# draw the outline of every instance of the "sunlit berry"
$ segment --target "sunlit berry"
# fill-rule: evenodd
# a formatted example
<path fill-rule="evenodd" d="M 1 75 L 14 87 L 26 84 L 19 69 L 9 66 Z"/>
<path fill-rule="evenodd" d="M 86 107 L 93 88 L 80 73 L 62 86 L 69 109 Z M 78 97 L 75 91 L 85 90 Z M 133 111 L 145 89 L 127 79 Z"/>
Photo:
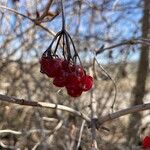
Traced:
<path fill-rule="evenodd" d="M 60 75 L 60 71 L 62 66 L 62 59 L 58 58 L 54 58 L 42 57 L 40 62 L 41 66 L 41 73 L 43 73 L 47 75 L 48 77 L 52 77 L 52 78 Z"/>
<path fill-rule="evenodd" d="M 82 90 L 85 91 L 87 91 L 91 89 L 93 85 L 93 78 L 91 76 L 87 75 L 85 77 L 84 75 L 81 79 Z"/>
<path fill-rule="evenodd" d="M 78 65 L 74 65 L 72 68 L 72 72 L 74 72 L 76 76 L 81 77 L 83 77 L 85 74 L 85 72 L 82 66 Z"/>

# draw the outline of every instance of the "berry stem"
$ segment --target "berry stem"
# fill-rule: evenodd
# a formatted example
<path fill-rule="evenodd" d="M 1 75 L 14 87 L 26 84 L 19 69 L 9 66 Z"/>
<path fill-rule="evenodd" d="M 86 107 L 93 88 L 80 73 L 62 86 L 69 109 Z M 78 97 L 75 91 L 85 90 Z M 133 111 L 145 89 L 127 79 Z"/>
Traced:
<path fill-rule="evenodd" d="M 71 55 L 71 52 L 70 47 L 68 35 L 67 31 L 64 32 L 64 33 L 66 41 L 66 44 L 67 48 L 66 46 L 67 52 L 68 56 L 67 54 L 67 60 L 69 61 L 71 57 L 72 59 Z"/>
<path fill-rule="evenodd" d="M 62 30 L 65 30 L 65 22 L 64 11 L 63 4 L 62 0 L 61 1 L 61 5 L 62 17 Z"/>
<path fill-rule="evenodd" d="M 73 40 L 69 34 L 69 33 L 66 32 L 67 36 L 69 37 L 73 47 L 75 54 L 75 58 L 77 56 L 82 67 L 82 63 L 79 56 L 74 44 Z"/>
<path fill-rule="evenodd" d="M 60 34 L 60 35 L 56 44 L 56 45 L 53 55 L 55 55 L 56 54 L 59 43 L 62 36 L 62 34 Z"/>
<path fill-rule="evenodd" d="M 65 52 L 65 35 L 63 33 L 63 55 L 64 59 L 66 59 Z"/>
<path fill-rule="evenodd" d="M 61 32 L 62 31 L 58 32 L 55 36 L 53 40 L 47 49 L 44 53 L 47 53 L 49 57 L 50 55 L 51 57 L 52 52 L 51 54 L 52 48 L 52 46 L 54 42 L 61 33 Z"/>

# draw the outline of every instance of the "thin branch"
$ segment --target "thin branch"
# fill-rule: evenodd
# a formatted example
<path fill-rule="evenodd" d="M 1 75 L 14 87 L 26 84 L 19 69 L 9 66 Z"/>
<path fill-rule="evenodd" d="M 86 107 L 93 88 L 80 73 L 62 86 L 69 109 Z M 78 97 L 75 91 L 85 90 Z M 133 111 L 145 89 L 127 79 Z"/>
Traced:
<path fill-rule="evenodd" d="M 64 11 L 63 4 L 62 0 L 61 1 L 61 5 L 62 17 L 62 30 L 65 30 L 65 20 Z"/>
<path fill-rule="evenodd" d="M 23 133 L 20 131 L 16 131 L 8 129 L 4 129 L 6 130 L 0 130 L 0 134 L 7 133 L 9 133 L 17 135 L 21 135 Z"/>
<path fill-rule="evenodd" d="M 0 8 L 5 9 L 16 14 L 28 19 L 38 26 L 45 30 L 46 31 L 50 34 L 54 36 L 55 36 L 55 32 L 52 31 L 48 29 L 39 23 L 40 22 L 35 19 L 33 19 L 15 10 L 2 5 L 0 5 Z"/>
<path fill-rule="evenodd" d="M 1 140 L 0 142 L 0 146 L 5 149 L 10 149 L 14 150 L 16 148 L 13 146 L 4 144 Z"/>
<path fill-rule="evenodd" d="M 39 21 L 43 19 L 45 18 L 43 17 L 46 17 L 48 13 L 49 9 L 52 4 L 53 0 L 49 0 L 49 2 L 47 4 L 45 9 L 43 13 L 38 19 Z"/>
<path fill-rule="evenodd" d="M 66 111 L 75 115 L 79 117 L 80 117 L 88 122 L 92 121 L 91 120 L 90 118 L 81 112 L 75 110 L 69 107 L 62 105 L 55 104 L 51 103 L 41 102 L 37 102 L 29 100 L 27 102 L 27 100 L 15 98 L 0 94 L 0 101 L 6 102 L 13 103 L 21 105 L 37 107 L 45 108 L 58 109 L 64 111 Z M 147 104 L 138 105 L 118 111 L 114 113 L 109 114 L 104 116 L 99 119 L 99 125 L 101 125 L 108 121 L 110 121 L 117 118 L 124 116 L 128 114 L 135 113 L 140 111 L 149 110 L 150 108 L 150 103 L 145 103 Z"/>
<path fill-rule="evenodd" d="M 9 129 L 3 129 L 5 130 L 0 130 L 0 134 L 6 134 L 7 133 L 16 135 L 20 135 L 25 133 L 25 134 L 29 135 L 33 133 L 39 132 L 40 134 L 42 131 L 42 129 L 32 129 L 28 131 L 17 131 Z M 51 133 L 54 131 L 44 130 L 43 129 L 44 133 Z"/>
<path fill-rule="evenodd" d="M 53 140 L 54 134 L 56 134 L 60 128 L 61 128 L 63 124 L 63 120 L 60 120 L 56 126 L 50 133 L 50 135 L 48 139 L 47 140 L 48 143 L 51 143 Z"/>
<path fill-rule="evenodd" d="M 51 130 L 51 134 L 53 134 L 59 130 L 62 126 L 63 124 L 63 120 L 60 120 L 57 125 L 53 130 L 52 132 Z"/>
<path fill-rule="evenodd" d="M 99 121 L 99 125 L 101 125 L 108 121 L 110 121 L 123 116 L 134 113 L 141 111 L 148 110 L 150 109 L 150 103 L 147 103 L 145 104 L 133 106 L 130 108 L 123 109 L 114 113 L 109 114 L 100 118 Z"/>
<path fill-rule="evenodd" d="M 119 47 L 125 45 L 131 45 L 140 44 L 149 45 L 150 47 L 150 40 L 138 39 L 134 39 L 132 40 L 131 40 L 123 42 L 113 45 L 109 47 L 103 48 L 105 47 L 99 48 L 101 49 L 96 50 L 96 55 L 97 55 L 107 50 L 112 50 L 114 48 Z"/>
<path fill-rule="evenodd" d="M 102 70 L 112 82 L 113 83 L 115 92 L 113 101 L 111 107 L 113 113 L 114 106 L 116 101 L 117 93 L 117 86 L 114 79 L 108 74 L 110 73 L 107 73 L 107 72 L 103 67 L 98 61 L 96 58 L 96 55 L 94 58 L 96 62 L 97 63 L 99 68 L 102 69 Z"/>
<path fill-rule="evenodd" d="M 89 122 L 90 120 L 90 118 L 81 112 L 77 111 L 76 110 L 66 106 L 62 105 L 54 104 L 55 103 L 40 102 L 32 101 L 30 100 L 20 99 L 8 96 L 0 94 L 0 100 L 4 102 L 14 103 L 16 104 L 30 106 L 38 107 L 47 108 L 56 109 L 66 111 L 80 117 Z"/>
<path fill-rule="evenodd" d="M 82 135 L 85 123 L 85 120 L 83 120 L 82 123 L 80 130 L 79 135 L 77 146 L 76 150 L 78 150 L 80 146 Z"/>
<path fill-rule="evenodd" d="M 97 102 L 95 97 L 94 94 L 93 89 L 91 92 L 91 129 L 92 139 L 92 143 L 91 150 L 97 150 L 97 146 L 96 135 L 96 125 L 98 120 L 97 111 Z"/>
<path fill-rule="evenodd" d="M 58 119 L 54 118 L 43 117 L 41 118 L 45 121 L 52 122 L 58 122 Z"/>

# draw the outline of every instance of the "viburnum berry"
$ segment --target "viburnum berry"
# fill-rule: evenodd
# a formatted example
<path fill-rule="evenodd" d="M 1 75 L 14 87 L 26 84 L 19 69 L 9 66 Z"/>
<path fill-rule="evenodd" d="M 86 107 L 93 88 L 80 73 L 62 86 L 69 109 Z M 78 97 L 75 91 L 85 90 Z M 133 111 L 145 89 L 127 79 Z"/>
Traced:
<path fill-rule="evenodd" d="M 83 91 L 87 91 L 91 89 L 93 84 L 93 78 L 85 73 L 85 71 L 81 65 L 76 65 L 71 62 L 70 62 L 67 60 L 59 59 L 61 58 L 45 57 L 43 56 L 40 61 L 41 67 L 41 73 L 45 74 L 49 77 L 54 78 L 53 83 L 55 86 L 60 87 L 66 87 L 68 95 L 72 96 L 73 97 L 77 97 L 81 95 Z"/>
<path fill-rule="evenodd" d="M 42 57 L 40 61 L 41 67 L 41 73 L 43 73 L 47 75 L 48 77 L 52 77 L 52 78 L 60 75 L 60 71 L 62 66 L 62 59 L 58 58 L 52 58 L 46 57 Z"/>
<path fill-rule="evenodd" d="M 70 67 L 69 72 L 67 72 L 68 74 L 67 75 L 66 82 L 66 86 L 74 86 L 78 87 L 80 85 L 81 79 L 85 74 L 85 72 L 83 68 L 81 66 L 77 65 L 74 65 Z"/>
<path fill-rule="evenodd" d="M 93 78 L 90 76 L 86 75 L 86 73 L 82 65 L 80 58 L 76 49 L 72 38 L 65 28 L 65 19 L 63 11 L 63 4 L 61 0 L 62 14 L 62 28 L 54 37 L 52 41 L 49 46 L 43 54 L 43 55 L 40 61 L 41 67 L 41 73 L 46 74 L 48 77 L 53 78 L 53 83 L 55 86 L 62 87 L 66 87 L 67 91 L 68 94 L 73 97 L 77 97 L 81 95 L 83 91 L 87 91 L 91 89 L 93 84 Z M 62 52 L 63 60 L 62 58 L 58 58 L 58 51 L 61 47 L 62 48 Z M 63 45 L 63 47 L 59 46 L 62 41 Z M 80 61 L 80 65 L 75 64 Z"/>
<path fill-rule="evenodd" d="M 49 65 L 49 58 L 47 57 L 42 57 L 40 60 L 41 67 L 40 70 L 41 68 L 40 72 L 42 73 L 46 73 L 48 71 Z"/>
<path fill-rule="evenodd" d="M 75 75 L 75 74 L 72 74 L 68 75 L 68 76 L 66 80 L 66 87 L 73 87 L 71 86 L 76 87 L 77 87 L 77 89 L 80 83 L 81 79 L 81 78 Z"/>
<path fill-rule="evenodd" d="M 71 72 L 71 66 L 72 66 L 70 62 L 66 60 L 65 59 L 62 63 L 62 70 L 66 72 Z"/>
<path fill-rule="evenodd" d="M 143 139 L 142 143 L 143 149 L 147 149 L 150 148 L 150 137 L 148 136 L 147 136 Z"/>
<path fill-rule="evenodd" d="M 80 88 L 72 87 L 74 86 L 70 87 L 67 87 L 67 91 L 68 95 L 69 95 L 73 97 L 78 97 L 82 94 L 82 90 Z"/>
<path fill-rule="evenodd" d="M 62 61 L 62 65 L 59 71 L 59 74 L 54 78 L 53 83 L 54 85 L 60 87 L 64 87 L 66 84 L 66 79 L 67 79 L 69 74 L 71 74 L 71 72 L 69 68 L 69 62 L 67 60 L 63 60 L 65 61 Z"/>
<path fill-rule="evenodd" d="M 74 65 L 72 68 L 72 72 L 73 72 L 77 75 L 75 76 L 82 77 L 85 75 L 85 72 L 82 66 L 78 65 Z"/>
<path fill-rule="evenodd" d="M 93 78 L 91 76 L 87 75 L 86 75 L 82 77 L 81 80 L 82 89 L 83 91 L 87 91 L 91 89 L 93 85 Z"/>
<path fill-rule="evenodd" d="M 58 87 L 64 87 L 66 84 L 66 78 L 63 76 L 58 76 L 60 77 L 55 77 L 53 81 L 53 84 Z"/>

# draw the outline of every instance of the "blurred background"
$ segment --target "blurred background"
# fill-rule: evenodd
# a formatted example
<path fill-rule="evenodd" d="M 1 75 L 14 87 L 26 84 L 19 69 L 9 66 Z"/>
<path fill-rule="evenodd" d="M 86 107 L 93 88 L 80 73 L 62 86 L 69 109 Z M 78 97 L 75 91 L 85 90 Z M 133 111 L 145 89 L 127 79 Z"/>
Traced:
<path fill-rule="evenodd" d="M 90 108 L 91 96 L 95 98 L 97 102 L 97 114 L 99 118 L 109 113 L 113 102 L 115 92 L 113 83 L 102 69 L 97 64 L 93 64 L 94 57 L 99 62 L 116 83 L 118 91 L 114 109 L 116 111 L 132 106 L 145 103 L 150 102 L 150 4 L 150 0 L 63 0 L 66 22 L 66 28 L 72 37 L 86 71 L 94 77 L 94 88 L 89 92 L 84 93 L 78 98 L 72 98 L 67 95 L 66 90 L 55 87 L 47 76 L 40 73 L 40 67 L 39 60 L 42 54 L 50 44 L 56 33 L 61 30 L 61 17 L 60 0 L 1 0 L 0 3 L 0 94 L 7 95 L 34 101 L 40 101 L 66 105 L 82 112 L 90 116 L 91 112 Z M 70 150 L 75 149 L 78 140 L 80 128 L 83 121 L 81 118 L 71 115 L 69 113 L 47 109 L 35 108 L 0 102 L 0 149 L 17 149 L 26 150 L 31 149 Z M 104 150 L 140 150 L 143 137 L 150 135 L 150 110 L 126 116 L 105 123 L 104 126 L 110 130 L 108 131 L 101 129 L 97 130 L 97 140 L 99 149 Z M 87 124 L 85 124 L 80 149 L 86 150 L 90 147 L 91 131 Z M 48 14 L 39 20 L 49 3 Z M 15 12 L 11 12 L 8 7 L 26 16 L 25 18 Z M 17 132 L 2 132 L 7 129 L 12 130 Z"/>

